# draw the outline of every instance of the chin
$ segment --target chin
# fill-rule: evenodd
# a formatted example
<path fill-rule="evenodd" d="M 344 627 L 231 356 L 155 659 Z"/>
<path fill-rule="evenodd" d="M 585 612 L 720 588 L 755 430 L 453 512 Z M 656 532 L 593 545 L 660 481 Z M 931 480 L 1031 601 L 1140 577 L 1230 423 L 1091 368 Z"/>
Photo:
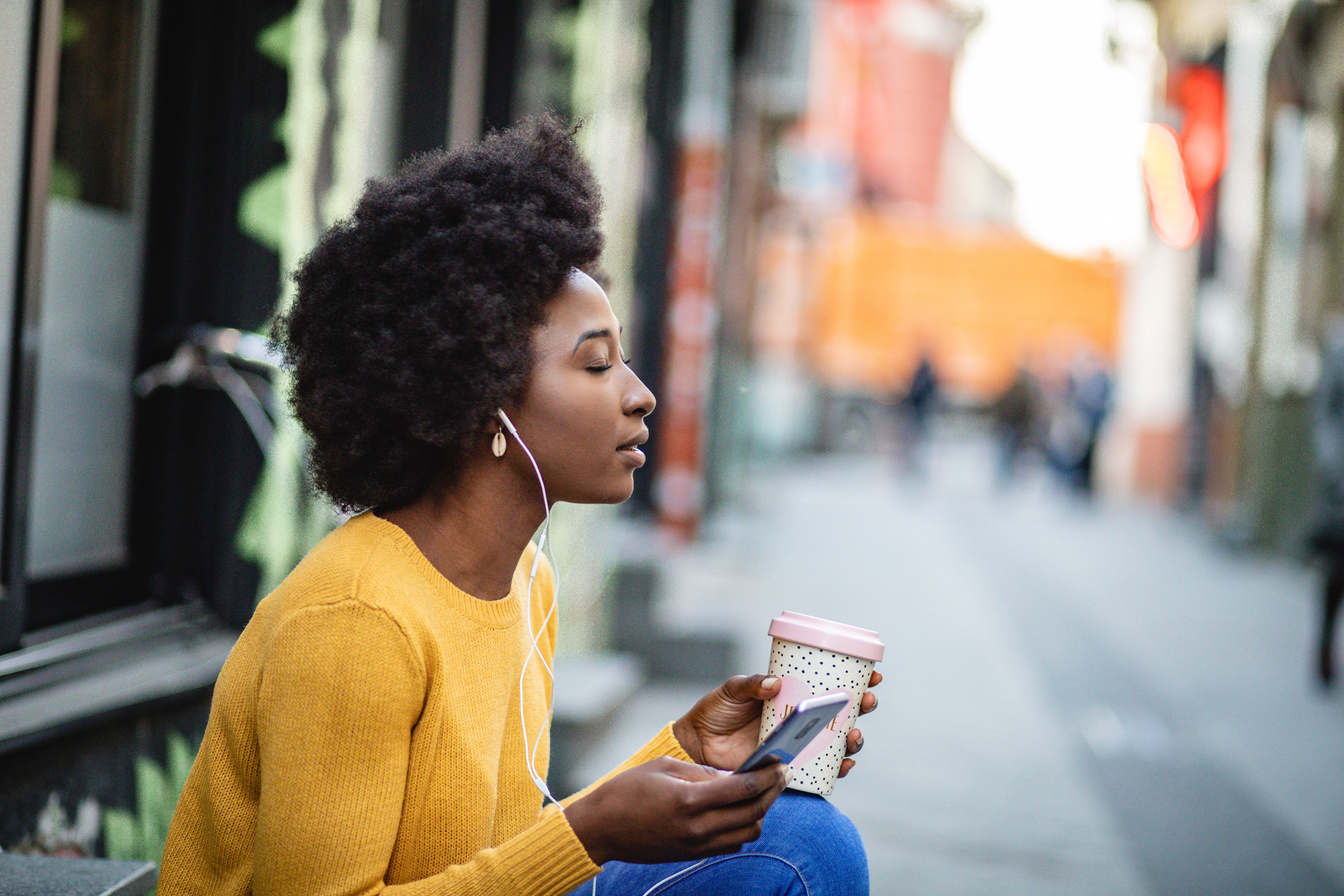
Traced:
<path fill-rule="evenodd" d="M 560 496 L 555 497 L 555 500 L 573 504 L 600 505 L 614 505 L 624 503 L 632 496 L 634 488 L 633 477 L 629 477 L 623 482 L 610 483 L 601 488 L 592 488 L 581 490 L 576 489 Z"/>
<path fill-rule="evenodd" d="M 629 499 L 633 493 L 633 485 L 617 494 L 613 494 L 595 501 L 593 503 L 614 505 L 623 503 Z"/>
<path fill-rule="evenodd" d="M 623 503 L 631 497 L 634 489 L 633 475 L 619 485 L 599 496 L 595 496 L 590 503 L 615 505 Z"/>

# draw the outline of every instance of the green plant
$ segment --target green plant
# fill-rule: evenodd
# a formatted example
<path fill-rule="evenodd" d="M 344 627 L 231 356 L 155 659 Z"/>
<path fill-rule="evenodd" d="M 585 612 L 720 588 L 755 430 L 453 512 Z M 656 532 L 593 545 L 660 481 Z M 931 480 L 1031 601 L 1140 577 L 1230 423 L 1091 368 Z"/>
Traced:
<path fill-rule="evenodd" d="M 111 859 L 161 862 L 168 827 L 194 758 L 195 750 L 182 735 L 175 732 L 168 734 L 166 748 L 166 768 L 148 757 L 138 757 L 135 762 L 136 788 L 136 808 L 134 813 L 119 809 L 105 809 L 103 815 L 104 852 Z"/>

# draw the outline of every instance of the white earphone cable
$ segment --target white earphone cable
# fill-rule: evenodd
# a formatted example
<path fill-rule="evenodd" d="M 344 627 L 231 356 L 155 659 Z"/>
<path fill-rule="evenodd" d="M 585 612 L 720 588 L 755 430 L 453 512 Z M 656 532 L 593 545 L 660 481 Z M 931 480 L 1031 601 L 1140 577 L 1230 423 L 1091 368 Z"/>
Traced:
<path fill-rule="evenodd" d="M 558 807 L 560 803 L 550 790 L 545 780 L 536 769 L 536 758 L 541 742 L 553 716 L 553 701 L 548 701 L 547 711 L 534 743 L 530 743 L 525 710 L 525 683 L 527 669 L 534 654 L 540 661 L 554 688 L 554 671 L 540 648 L 540 639 L 555 612 L 558 601 L 559 579 L 556 564 L 552 561 L 553 585 L 552 599 L 546 615 L 534 633 L 531 617 L 531 600 L 532 590 L 546 544 L 551 520 L 550 506 L 543 478 L 538 463 L 503 410 L 499 408 L 498 415 L 502 423 L 511 434 L 531 463 L 539 484 L 545 517 L 539 536 L 526 587 L 524 613 L 530 644 L 519 678 L 519 711 L 527 763 L 527 770 L 534 784 L 543 796 Z"/>
<path fill-rule="evenodd" d="M 655 883 L 641 895 L 644 896 L 652 896 L 656 890 L 666 884 L 670 883 L 683 876 L 687 875 L 705 865 L 711 859 L 705 858 L 695 864 L 679 870 Z M 600 875 L 592 879 L 592 896 L 598 896 L 598 883 Z"/>

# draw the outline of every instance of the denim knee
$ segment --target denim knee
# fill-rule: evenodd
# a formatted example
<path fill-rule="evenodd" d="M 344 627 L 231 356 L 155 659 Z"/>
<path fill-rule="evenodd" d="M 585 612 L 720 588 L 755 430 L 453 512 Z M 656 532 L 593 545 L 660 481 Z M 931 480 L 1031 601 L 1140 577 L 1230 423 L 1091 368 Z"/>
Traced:
<path fill-rule="evenodd" d="M 576 889 L 571 896 L 654 896 L 701 896 L 718 893 L 727 896 L 869 896 L 869 881 L 866 852 L 854 824 L 822 797 L 787 790 L 777 799 L 764 820 L 761 837 L 734 853 L 696 862 L 644 865 L 609 862 L 597 879 Z"/>
<path fill-rule="evenodd" d="M 795 791 L 784 791 L 766 817 L 761 838 L 744 848 L 743 853 L 769 852 L 787 860 L 798 869 L 810 896 L 868 896 L 869 877 L 866 851 L 859 834 L 851 820 L 822 797 Z"/>

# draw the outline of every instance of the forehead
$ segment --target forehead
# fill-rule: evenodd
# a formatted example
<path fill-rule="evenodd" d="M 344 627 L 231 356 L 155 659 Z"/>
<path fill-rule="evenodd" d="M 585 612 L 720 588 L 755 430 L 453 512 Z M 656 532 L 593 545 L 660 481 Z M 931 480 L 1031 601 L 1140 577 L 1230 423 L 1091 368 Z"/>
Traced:
<path fill-rule="evenodd" d="M 547 303 L 546 318 L 538 334 L 539 341 L 568 338 L 572 341 L 584 332 L 597 329 L 609 329 L 615 335 L 619 335 L 619 326 L 606 294 L 597 283 L 585 274 L 575 271 L 551 300 Z"/>

